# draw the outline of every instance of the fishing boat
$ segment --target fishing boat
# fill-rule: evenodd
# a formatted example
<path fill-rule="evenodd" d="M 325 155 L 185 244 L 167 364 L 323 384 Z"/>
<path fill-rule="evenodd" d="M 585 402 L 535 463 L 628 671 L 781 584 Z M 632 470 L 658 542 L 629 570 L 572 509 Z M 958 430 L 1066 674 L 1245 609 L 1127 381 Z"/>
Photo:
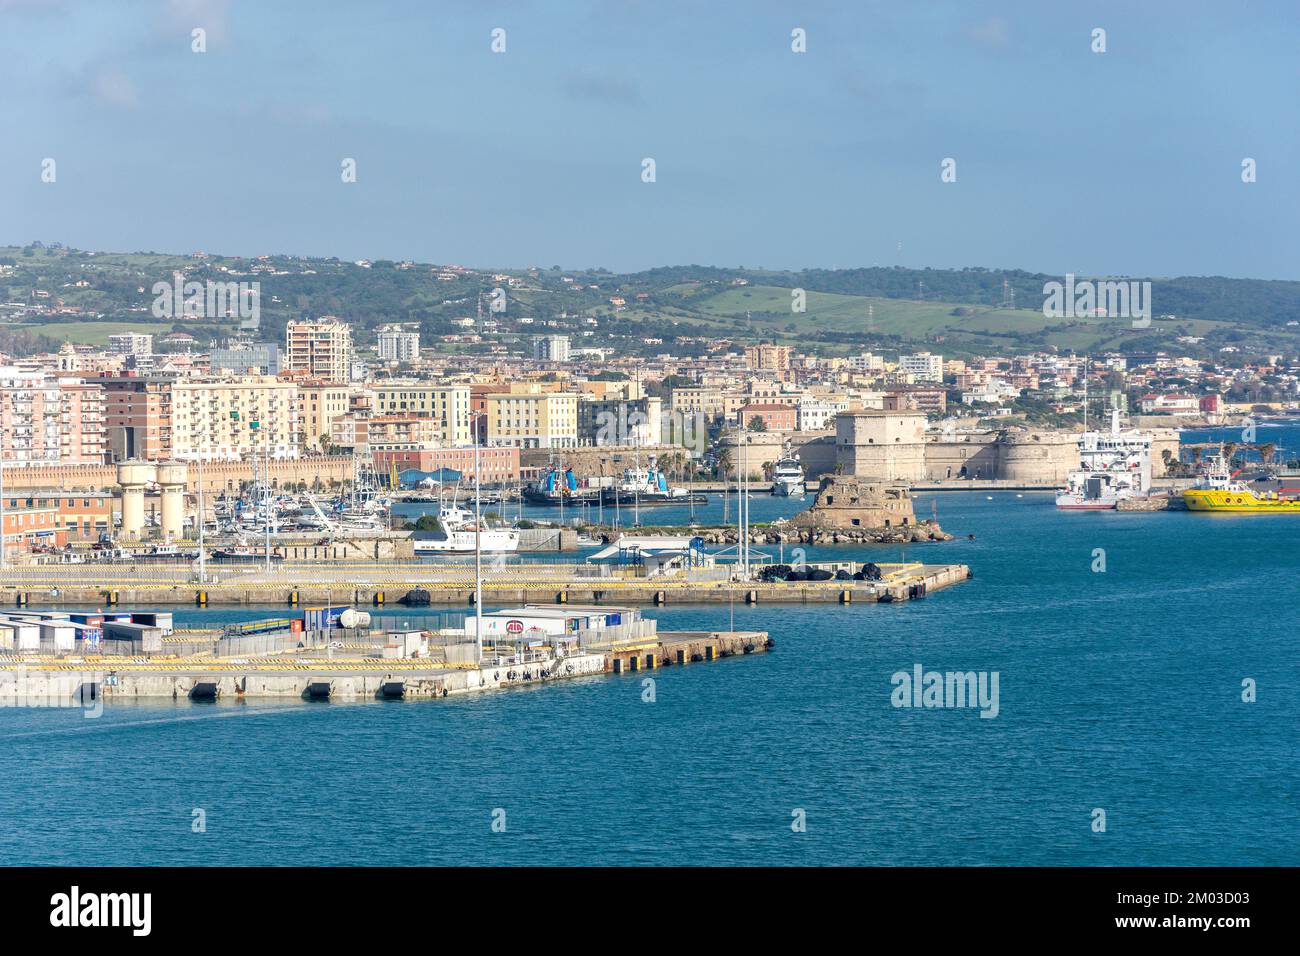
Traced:
<path fill-rule="evenodd" d="M 1240 472 L 1232 473 L 1226 455 L 1210 456 L 1201 476 L 1193 486 L 1183 491 L 1183 500 L 1188 510 L 1198 512 L 1268 514 L 1300 514 L 1300 498 L 1287 496 L 1287 492 L 1300 492 L 1300 488 L 1281 488 L 1276 492 L 1256 491 L 1236 477 Z"/>

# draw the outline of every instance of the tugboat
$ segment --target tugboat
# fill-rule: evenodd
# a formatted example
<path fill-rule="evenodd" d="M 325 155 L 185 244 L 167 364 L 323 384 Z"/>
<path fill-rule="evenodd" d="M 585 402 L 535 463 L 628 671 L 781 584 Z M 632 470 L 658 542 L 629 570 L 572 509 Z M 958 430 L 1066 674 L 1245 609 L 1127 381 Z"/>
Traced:
<path fill-rule="evenodd" d="M 1205 472 L 1194 486 L 1183 491 L 1183 499 L 1188 511 L 1205 512 L 1271 514 L 1300 514 L 1300 498 L 1282 496 L 1281 492 L 1300 490 L 1281 487 L 1278 492 L 1257 492 L 1236 478 L 1236 474 L 1231 472 L 1226 456 L 1220 455 L 1209 458 Z"/>
<path fill-rule="evenodd" d="M 790 454 L 788 445 L 782 457 L 776 461 L 773 470 L 773 484 L 771 492 L 773 496 L 794 497 L 804 497 L 806 477 L 798 455 Z"/>
<path fill-rule="evenodd" d="M 684 488 L 669 487 L 666 475 L 656 468 L 656 460 L 652 458 L 648 467 L 644 469 L 638 467 L 625 470 L 621 481 L 612 487 L 601 489 L 601 499 L 604 505 L 633 505 L 692 504 L 707 503 L 707 496 L 701 493 L 693 493 Z"/>
<path fill-rule="evenodd" d="M 536 482 L 524 488 L 522 493 L 524 500 L 534 504 L 556 506 L 561 503 L 577 505 L 584 503 L 596 503 L 601 495 L 601 489 L 584 482 L 581 487 L 571 468 L 567 468 L 561 473 L 553 464 Z"/>

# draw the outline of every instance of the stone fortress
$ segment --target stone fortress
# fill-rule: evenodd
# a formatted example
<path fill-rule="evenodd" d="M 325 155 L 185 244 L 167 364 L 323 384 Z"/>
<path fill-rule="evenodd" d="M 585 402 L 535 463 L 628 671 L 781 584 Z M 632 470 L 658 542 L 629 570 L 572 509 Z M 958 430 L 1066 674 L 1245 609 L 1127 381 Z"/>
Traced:
<path fill-rule="evenodd" d="M 735 434 L 722 440 L 736 465 L 746 469 L 751 478 L 762 480 L 763 466 L 780 458 L 785 440 L 799 457 L 809 478 L 835 473 L 916 484 L 970 479 L 1028 486 L 1063 487 L 1069 472 L 1079 466 L 1078 441 L 1081 433 L 1031 428 L 927 431 L 928 421 L 920 412 L 865 410 L 838 414 L 835 433 L 746 433 L 738 446 Z M 1154 477 L 1164 476 L 1163 452 L 1167 449 L 1177 458 L 1179 435 L 1174 429 L 1146 429 L 1153 434 L 1152 460 Z"/>

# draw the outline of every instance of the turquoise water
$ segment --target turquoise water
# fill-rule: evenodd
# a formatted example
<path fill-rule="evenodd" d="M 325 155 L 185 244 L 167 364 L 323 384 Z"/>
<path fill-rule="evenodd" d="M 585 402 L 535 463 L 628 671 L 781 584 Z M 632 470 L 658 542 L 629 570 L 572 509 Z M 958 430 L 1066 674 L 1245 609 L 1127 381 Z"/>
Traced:
<path fill-rule="evenodd" d="M 96 720 L 71 710 L 0 710 L 0 858 L 11 863 L 114 864 L 1294 864 L 1300 856 L 1300 817 L 1296 804 L 1300 679 L 1295 633 L 1300 521 L 1282 516 L 1059 514 L 1048 494 L 968 493 L 920 497 L 959 540 L 906 548 L 907 558 L 970 563 L 976 579 L 920 601 L 894 606 L 683 607 L 648 610 L 664 628 L 766 627 L 779 644 L 774 654 L 657 671 L 654 703 L 642 702 L 642 675 L 592 678 L 529 689 L 419 703 L 114 705 Z M 890 705 L 891 675 L 919 663 L 935 670 L 998 671 L 999 715 L 983 720 L 974 709 L 898 709 Z M 266 610 L 187 610 L 176 616 L 192 622 L 263 616 Z M 882 559 L 905 554 L 896 547 L 823 551 Z M 1240 701 L 1243 677 L 1257 681 L 1258 702 Z M 1107 833 L 1089 829 L 1094 807 L 1107 811 Z M 190 832 L 195 807 L 205 812 L 207 833 Z M 806 811 L 807 832 L 791 832 L 795 809 Z M 1093 573 L 1094 549 L 1105 550 L 1106 572 Z M 491 830 L 497 808 L 505 810 L 506 832 Z"/>

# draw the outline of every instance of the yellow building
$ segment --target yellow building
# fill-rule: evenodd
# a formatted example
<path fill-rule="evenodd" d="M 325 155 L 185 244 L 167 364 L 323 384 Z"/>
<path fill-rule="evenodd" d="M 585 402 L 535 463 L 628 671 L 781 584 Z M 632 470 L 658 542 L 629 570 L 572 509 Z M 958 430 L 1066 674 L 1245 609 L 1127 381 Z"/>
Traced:
<path fill-rule="evenodd" d="M 578 394 L 557 392 L 543 393 L 539 390 L 531 392 L 516 391 L 487 394 L 486 399 L 488 445 L 496 446 L 511 446 L 523 448 L 565 448 L 576 447 L 578 443 Z"/>
<path fill-rule="evenodd" d="M 386 382 L 381 385 L 369 386 L 374 414 L 378 416 L 410 415 L 435 420 L 440 431 L 439 437 L 443 445 L 453 447 L 473 445 L 471 414 L 471 391 L 469 385 L 449 385 L 424 382 Z"/>
<path fill-rule="evenodd" d="M 310 450 L 321 450 L 321 437 L 331 434 L 331 424 L 334 420 L 346 415 L 351 411 L 350 403 L 355 390 L 349 386 L 333 384 L 298 384 L 298 418 L 303 447 Z"/>
<path fill-rule="evenodd" d="M 246 376 L 217 380 L 178 380 L 172 384 L 172 457 L 188 460 L 235 460 L 268 452 L 273 458 L 295 458 L 299 456 L 298 385 L 268 376 Z"/>

